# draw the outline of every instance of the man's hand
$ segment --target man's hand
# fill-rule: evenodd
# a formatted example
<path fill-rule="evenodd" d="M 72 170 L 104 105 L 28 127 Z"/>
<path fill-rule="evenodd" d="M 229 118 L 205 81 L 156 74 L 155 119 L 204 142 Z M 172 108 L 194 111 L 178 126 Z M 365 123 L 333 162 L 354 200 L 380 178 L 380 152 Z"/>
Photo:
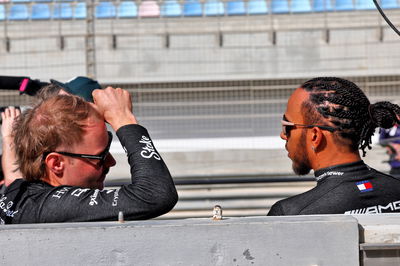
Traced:
<path fill-rule="evenodd" d="M 14 107 L 9 107 L 4 110 L 1 114 L 2 120 L 1 131 L 3 144 L 2 142 L 2 148 L 3 154 L 1 160 L 4 177 L 5 185 L 7 186 L 11 184 L 15 179 L 22 178 L 22 175 L 20 171 L 15 169 L 17 168 L 16 163 L 16 154 L 15 154 L 13 138 L 12 131 L 13 124 L 16 119 L 20 114 L 20 110 Z"/>
<path fill-rule="evenodd" d="M 15 120 L 20 114 L 21 113 L 20 110 L 12 106 L 11 106 L 7 108 L 1 113 L 2 123 L 1 128 L 1 132 L 3 140 L 7 138 L 11 137 L 12 133 L 12 127 Z"/>
<path fill-rule="evenodd" d="M 93 91 L 92 95 L 93 95 L 94 102 L 98 110 L 103 116 L 106 122 L 108 122 L 113 128 L 116 131 L 121 127 L 128 124 L 137 124 L 137 121 L 135 117 L 132 112 L 132 103 L 131 98 L 129 92 L 120 88 L 115 89 L 111 87 L 107 87 L 106 89 L 102 90 L 97 89 Z"/>

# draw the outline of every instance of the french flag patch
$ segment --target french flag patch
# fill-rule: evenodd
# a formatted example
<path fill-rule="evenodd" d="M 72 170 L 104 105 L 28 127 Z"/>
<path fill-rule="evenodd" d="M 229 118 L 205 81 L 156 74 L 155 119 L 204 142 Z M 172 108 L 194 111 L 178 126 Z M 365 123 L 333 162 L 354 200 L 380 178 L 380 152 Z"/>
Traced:
<path fill-rule="evenodd" d="M 361 181 L 356 183 L 357 186 L 360 191 L 361 192 L 365 192 L 372 191 L 373 189 L 372 183 L 368 180 L 364 181 Z"/>

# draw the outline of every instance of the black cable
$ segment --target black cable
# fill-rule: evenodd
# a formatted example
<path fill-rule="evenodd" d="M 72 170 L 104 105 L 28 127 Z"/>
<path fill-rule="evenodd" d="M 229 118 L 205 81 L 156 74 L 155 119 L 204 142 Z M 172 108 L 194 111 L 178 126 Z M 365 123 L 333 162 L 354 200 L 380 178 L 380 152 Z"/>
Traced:
<path fill-rule="evenodd" d="M 400 32 L 391 22 L 386 16 L 385 14 L 377 2 L 377 0 L 373 0 L 374 3 L 379 12 L 390 27 L 400 36 Z"/>

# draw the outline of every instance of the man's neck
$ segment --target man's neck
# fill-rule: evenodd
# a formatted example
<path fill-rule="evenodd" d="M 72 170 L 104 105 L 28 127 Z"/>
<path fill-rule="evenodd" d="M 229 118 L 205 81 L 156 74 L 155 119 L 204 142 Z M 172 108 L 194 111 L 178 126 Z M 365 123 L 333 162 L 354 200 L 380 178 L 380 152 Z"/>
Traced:
<path fill-rule="evenodd" d="M 41 181 L 45 182 L 52 186 L 56 187 L 61 185 L 58 181 L 57 183 L 57 179 L 54 177 L 49 177 L 49 175 L 52 175 L 48 173 L 46 177 L 42 178 Z"/>
<path fill-rule="evenodd" d="M 361 160 L 361 158 L 358 152 L 359 151 L 353 152 L 340 152 L 336 150 L 328 153 L 327 152 L 319 154 L 316 155 L 313 163 L 312 164 L 312 168 L 316 171 L 320 169 L 330 167 L 330 166 L 343 164 L 355 162 Z"/>

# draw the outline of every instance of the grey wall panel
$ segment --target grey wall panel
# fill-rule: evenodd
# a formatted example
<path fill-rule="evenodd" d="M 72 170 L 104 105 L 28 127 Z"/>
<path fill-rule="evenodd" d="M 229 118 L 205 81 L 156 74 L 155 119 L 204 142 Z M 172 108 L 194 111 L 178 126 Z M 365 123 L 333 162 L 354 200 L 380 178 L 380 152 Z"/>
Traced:
<path fill-rule="evenodd" d="M 272 46 L 271 33 L 267 32 L 254 33 L 248 32 L 250 33 L 230 33 L 224 34 L 223 39 L 223 46 L 227 48 L 232 47 L 243 47 L 241 48 L 250 47 L 267 47 Z"/>
<path fill-rule="evenodd" d="M 299 216 L 297 217 L 267 217 L 231 218 L 219 221 L 208 219 L 197 219 L 162 221 L 130 222 L 124 224 L 112 223 L 89 223 L 41 225 L 2 226 L 0 242 L 2 249 L 1 264 L 13 265 L 17 259 L 19 264 L 40 265 L 231 265 L 336 265 L 358 266 L 358 227 L 356 219 L 350 216 Z"/>

